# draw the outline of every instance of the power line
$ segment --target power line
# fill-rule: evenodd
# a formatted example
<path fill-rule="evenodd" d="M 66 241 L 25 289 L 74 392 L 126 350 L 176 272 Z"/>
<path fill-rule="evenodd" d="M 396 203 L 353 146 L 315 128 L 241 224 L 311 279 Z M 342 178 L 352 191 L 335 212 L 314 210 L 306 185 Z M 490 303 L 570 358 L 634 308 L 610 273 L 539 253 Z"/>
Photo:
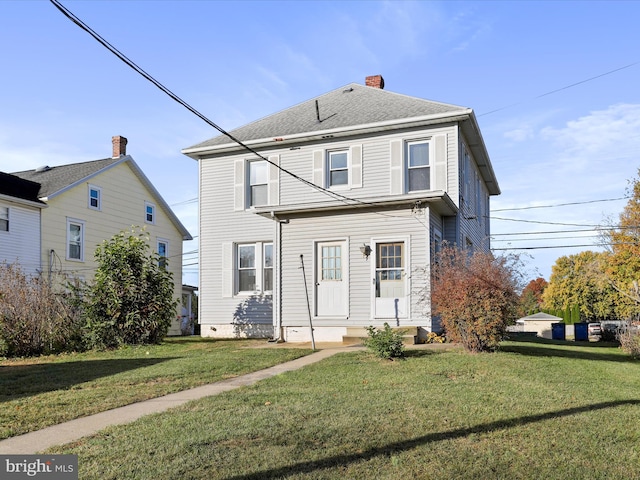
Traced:
<path fill-rule="evenodd" d="M 560 203 L 556 204 L 533 206 L 521 207 L 494 209 L 490 211 L 494 212 L 513 211 L 535 209 L 550 208 L 580 205 L 587 204 L 616 201 L 628 199 L 631 197 L 626 196 L 624 197 L 614 198 L 593 200 L 577 202 Z"/>
<path fill-rule="evenodd" d="M 367 206 L 374 206 L 374 204 L 345 196 L 317 185 L 295 174 L 273 162 L 250 147 L 219 126 L 166 87 L 125 55 L 82 21 L 69 10 L 61 4 L 59 0 L 49 0 L 62 14 L 86 32 L 128 66 L 163 92 L 175 101 L 222 134 L 241 147 L 259 158 L 274 166 L 282 172 L 288 175 L 306 185 L 348 205 L 359 204 Z M 378 212 L 381 216 L 391 216 L 383 214 Z"/>
<path fill-rule="evenodd" d="M 640 64 L 640 62 L 634 62 L 624 66 L 577 82 L 539 95 L 532 98 L 534 100 L 559 92 L 573 87 L 602 77 L 634 66 Z M 478 117 L 487 115 L 513 107 L 524 102 L 521 101 L 480 114 L 477 115 Z"/>
<path fill-rule="evenodd" d="M 597 225 L 589 224 L 562 223 L 563 222 L 550 222 L 530 220 L 516 219 L 510 218 L 498 217 L 490 216 L 489 218 L 493 220 L 497 220 L 517 222 L 538 224 L 551 225 L 569 226 L 586 227 L 600 228 L 601 226 Z"/>

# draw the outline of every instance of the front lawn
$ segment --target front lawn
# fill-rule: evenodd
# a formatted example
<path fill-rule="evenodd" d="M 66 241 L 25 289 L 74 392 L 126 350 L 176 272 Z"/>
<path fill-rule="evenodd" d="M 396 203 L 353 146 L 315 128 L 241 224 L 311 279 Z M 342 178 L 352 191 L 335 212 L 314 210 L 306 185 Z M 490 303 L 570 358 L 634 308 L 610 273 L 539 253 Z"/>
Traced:
<path fill-rule="evenodd" d="M 436 352 L 425 350 L 409 351 L 406 361 L 382 361 L 365 352 L 342 353 L 316 364 L 264 380 L 255 385 L 189 403 L 174 410 L 140 419 L 129 425 L 109 428 L 92 437 L 50 452 L 78 454 L 81 479 L 371 479 L 583 479 L 631 479 L 640 477 L 640 362 L 631 361 L 614 347 L 564 345 L 554 341 L 506 342 L 499 353 L 470 355 L 458 350 Z"/>
<path fill-rule="evenodd" d="M 0 361 L 0 439 L 33 431 L 51 425 L 136 402 L 259 370 L 308 354 L 311 350 L 274 348 L 248 348 L 265 345 L 266 341 L 220 341 L 206 340 L 195 337 L 167 338 L 161 345 L 128 347 L 113 351 L 58 355 L 28 359 L 15 359 Z"/>

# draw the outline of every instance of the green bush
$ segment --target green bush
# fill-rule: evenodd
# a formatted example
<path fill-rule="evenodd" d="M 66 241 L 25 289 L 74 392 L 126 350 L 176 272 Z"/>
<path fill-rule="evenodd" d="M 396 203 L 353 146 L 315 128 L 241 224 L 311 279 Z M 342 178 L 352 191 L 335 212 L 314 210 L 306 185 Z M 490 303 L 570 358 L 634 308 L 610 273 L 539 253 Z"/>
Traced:
<path fill-rule="evenodd" d="M 99 265 L 93 283 L 86 292 L 84 302 L 84 309 L 87 321 L 87 344 L 93 348 L 114 348 L 122 345 L 159 343 L 167 333 L 172 320 L 176 314 L 177 302 L 173 297 L 174 286 L 171 273 L 166 269 L 168 260 L 150 252 L 149 240 L 143 232 L 137 233 L 132 231 L 120 233 L 97 247 L 95 255 Z"/>
<path fill-rule="evenodd" d="M 402 336 L 402 332 L 394 331 L 385 321 L 383 329 L 377 329 L 372 326 L 367 327 L 368 338 L 364 341 L 364 345 L 375 353 L 378 357 L 386 359 L 400 358 L 404 356 L 404 346 Z"/>

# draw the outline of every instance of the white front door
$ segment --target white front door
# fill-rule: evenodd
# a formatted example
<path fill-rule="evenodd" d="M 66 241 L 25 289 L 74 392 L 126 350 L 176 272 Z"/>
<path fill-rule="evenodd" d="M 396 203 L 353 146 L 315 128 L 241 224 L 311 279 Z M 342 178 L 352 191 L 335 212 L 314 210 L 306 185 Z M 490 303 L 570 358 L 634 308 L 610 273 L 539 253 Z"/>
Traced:
<path fill-rule="evenodd" d="M 374 245 L 375 264 L 374 291 L 374 306 L 376 318 L 405 318 L 407 314 L 407 290 L 406 267 L 406 254 L 405 241 L 397 242 L 379 242 Z"/>
<path fill-rule="evenodd" d="M 332 242 L 321 242 L 317 244 L 316 251 L 316 316 L 347 316 L 347 310 L 348 292 L 347 294 L 346 262 L 347 254 L 345 241 L 336 241 Z"/>

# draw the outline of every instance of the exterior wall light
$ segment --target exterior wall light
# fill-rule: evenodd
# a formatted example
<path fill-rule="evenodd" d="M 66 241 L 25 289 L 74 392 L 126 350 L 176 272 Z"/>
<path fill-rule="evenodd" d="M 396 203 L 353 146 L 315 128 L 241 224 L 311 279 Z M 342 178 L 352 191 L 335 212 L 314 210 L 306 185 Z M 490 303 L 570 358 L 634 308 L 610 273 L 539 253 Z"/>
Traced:
<path fill-rule="evenodd" d="M 365 244 L 363 244 L 360 248 L 360 250 L 364 257 L 368 259 L 372 251 L 370 246 Z"/>

